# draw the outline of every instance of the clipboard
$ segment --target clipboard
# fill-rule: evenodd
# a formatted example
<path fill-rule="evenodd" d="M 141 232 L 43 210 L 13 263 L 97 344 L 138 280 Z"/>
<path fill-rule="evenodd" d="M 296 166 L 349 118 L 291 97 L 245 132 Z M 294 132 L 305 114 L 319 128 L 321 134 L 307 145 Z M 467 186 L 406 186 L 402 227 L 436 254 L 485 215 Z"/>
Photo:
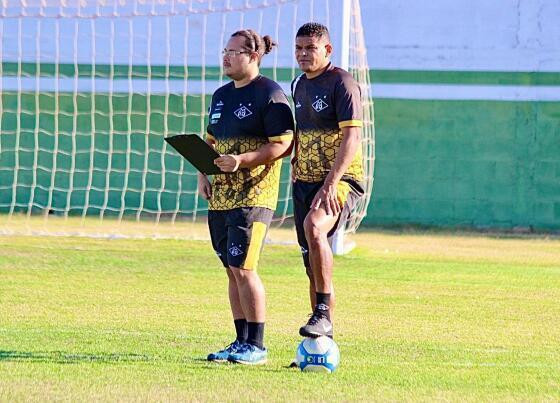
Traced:
<path fill-rule="evenodd" d="M 202 138 L 195 134 L 183 134 L 164 138 L 164 140 L 168 143 L 195 167 L 199 171 L 207 175 L 222 174 L 224 173 L 212 162 L 221 155 L 218 152 L 204 141 Z"/>

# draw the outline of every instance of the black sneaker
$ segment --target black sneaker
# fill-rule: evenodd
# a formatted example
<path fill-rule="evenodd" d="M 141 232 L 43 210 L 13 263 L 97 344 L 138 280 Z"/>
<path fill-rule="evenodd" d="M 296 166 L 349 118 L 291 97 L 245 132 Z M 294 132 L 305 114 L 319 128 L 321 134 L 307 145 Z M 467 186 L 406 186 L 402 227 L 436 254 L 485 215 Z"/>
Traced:
<path fill-rule="evenodd" d="M 333 327 L 327 316 L 323 311 L 319 309 L 315 309 L 313 313 L 309 319 L 306 325 L 300 328 L 299 334 L 304 337 L 310 337 L 315 338 L 323 336 L 333 337 Z"/>

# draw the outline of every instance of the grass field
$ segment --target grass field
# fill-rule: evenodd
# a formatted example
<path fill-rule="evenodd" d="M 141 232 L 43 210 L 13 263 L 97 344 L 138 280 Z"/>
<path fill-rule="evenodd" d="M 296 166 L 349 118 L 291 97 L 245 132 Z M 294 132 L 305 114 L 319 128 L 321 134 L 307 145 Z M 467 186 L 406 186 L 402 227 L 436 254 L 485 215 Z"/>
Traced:
<path fill-rule="evenodd" d="M 205 362 L 206 353 L 234 339 L 226 292 L 226 277 L 208 243 L 194 240 L 109 239 L 0 236 L 0 401 L 86 400 L 309 401 L 434 400 L 471 401 L 560 400 L 560 239 L 504 239 L 475 235 L 363 232 L 354 237 L 359 247 L 349 255 L 336 258 L 335 279 L 338 302 L 335 330 L 343 361 L 334 375 L 305 374 L 286 368 L 300 339 L 296 332 L 309 313 L 306 279 L 296 245 L 267 245 L 259 267 L 267 292 L 268 315 L 265 341 L 270 352 L 268 365 L 255 368 Z"/>

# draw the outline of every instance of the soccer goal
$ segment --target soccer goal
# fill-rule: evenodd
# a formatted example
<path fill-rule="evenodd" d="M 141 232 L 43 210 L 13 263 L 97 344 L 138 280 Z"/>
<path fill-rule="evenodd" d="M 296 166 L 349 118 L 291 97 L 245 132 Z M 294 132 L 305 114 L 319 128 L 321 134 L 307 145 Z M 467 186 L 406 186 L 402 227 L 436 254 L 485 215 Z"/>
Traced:
<path fill-rule="evenodd" d="M 40 219 L 46 232 L 61 232 L 61 220 L 79 221 L 83 226 L 95 221 L 102 234 L 119 230 L 112 224 L 130 221 L 162 227 L 206 217 L 207 203 L 198 195 L 195 170 L 163 141 L 164 137 L 184 133 L 205 133 L 207 110 L 212 92 L 227 81 L 221 69 L 221 51 L 230 34 L 240 28 L 252 28 L 277 40 L 280 46 L 263 60 L 262 73 L 278 81 L 289 95 L 289 83 L 299 72 L 293 53 L 295 33 L 299 26 L 308 21 L 322 22 L 330 28 L 335 49 L 333 62 L 350 70 L 362 86 L 364 101 L 363 153 L 367 176 L 367 196 L 356 209 L 346 231 L 355 231 L 365 214 L 372 190 L 375 149 L 373 106 L 359 0 L 228 0 L 218 1 L 178 0 L 123 1 L 113 0 L 82 0 L 74 2 L 59 0 L 7 1 L 0 6 L 0 220 L 4 221 L 3 233 L 25 232 L 18 222 Z M 283 167 L 280 195 L 275 221 L 282 224 L 292 215 L 290 169 L 287 159 Z"/>

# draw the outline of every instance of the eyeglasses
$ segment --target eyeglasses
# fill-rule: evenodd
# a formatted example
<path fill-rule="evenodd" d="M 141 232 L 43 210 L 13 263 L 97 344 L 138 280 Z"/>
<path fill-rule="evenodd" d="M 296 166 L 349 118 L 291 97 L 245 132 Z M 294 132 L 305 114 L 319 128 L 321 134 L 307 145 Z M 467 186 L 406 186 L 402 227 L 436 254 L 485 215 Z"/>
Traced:
<path fill-rule="evenodd" d="M 252 52 L 246 51 L 241 51 L 229 49 L 223 49 L 222 51 L 222 55 L 225 56 L 233 57 L 242 54 L 249 54 Z"/>

